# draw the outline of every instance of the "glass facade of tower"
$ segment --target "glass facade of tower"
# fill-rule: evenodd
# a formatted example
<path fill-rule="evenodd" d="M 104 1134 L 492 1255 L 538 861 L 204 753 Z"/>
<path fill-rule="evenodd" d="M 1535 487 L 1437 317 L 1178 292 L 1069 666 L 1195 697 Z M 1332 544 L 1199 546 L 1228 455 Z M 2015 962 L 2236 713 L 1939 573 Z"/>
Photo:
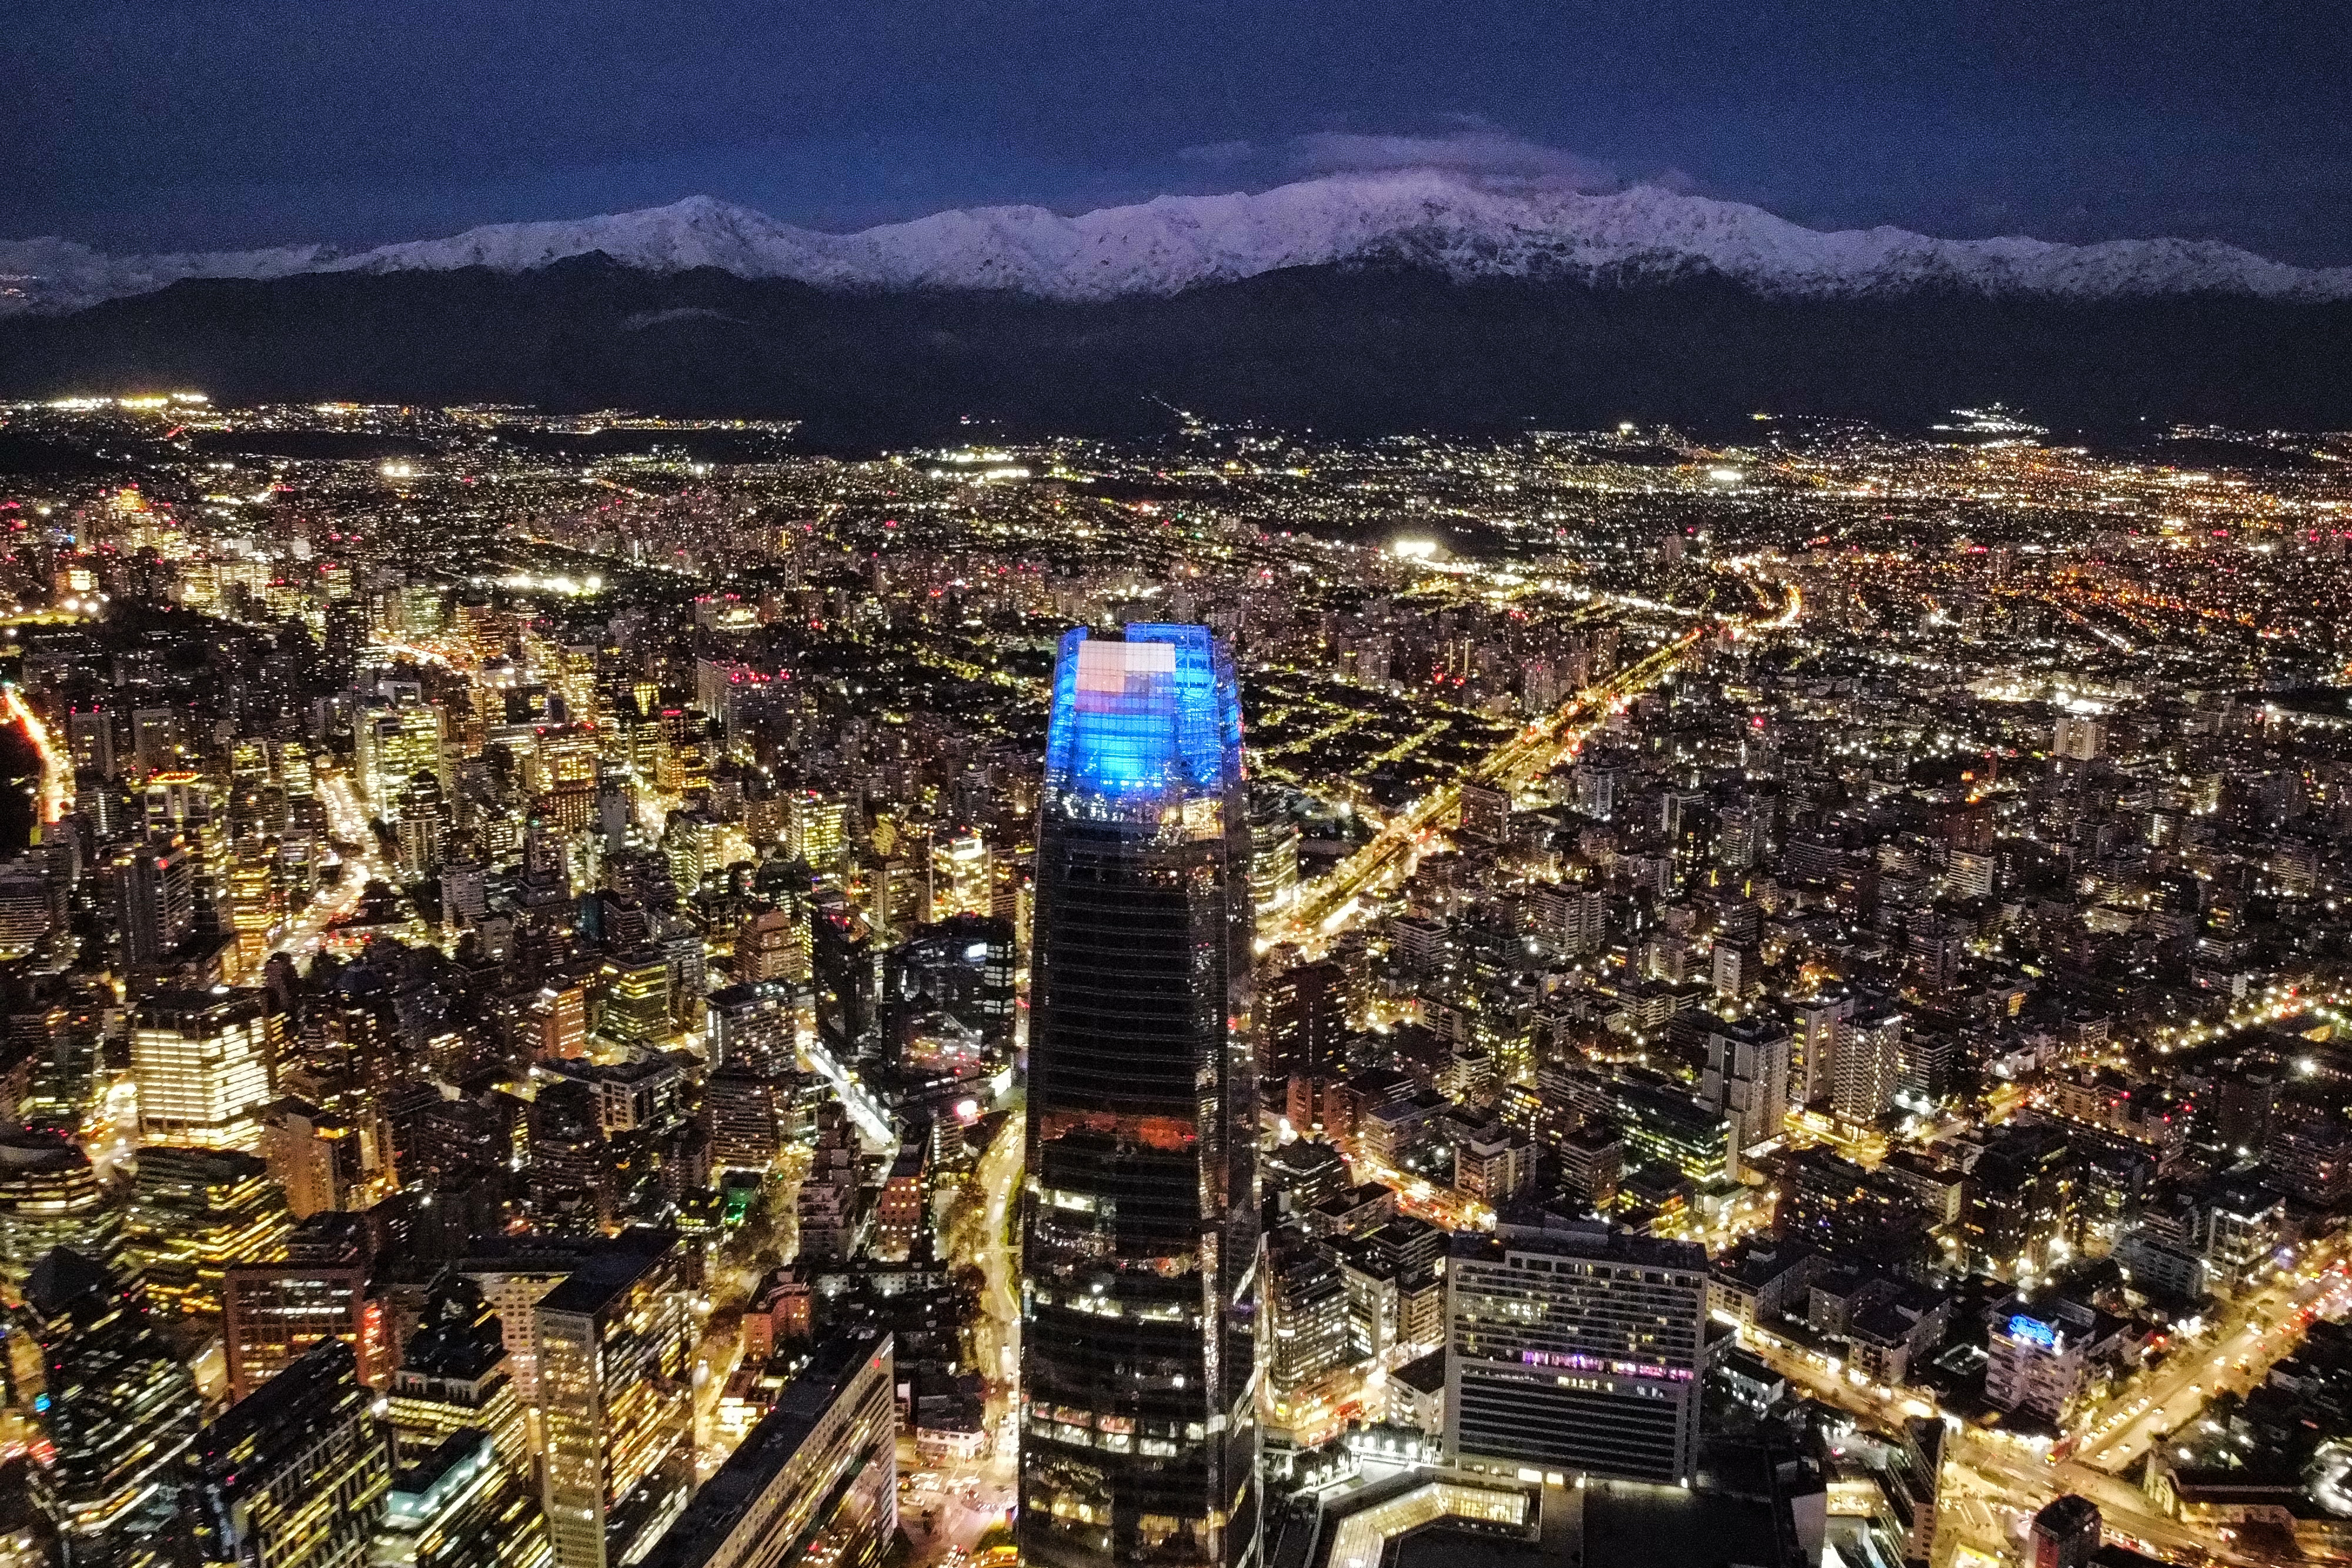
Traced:
<path fill-rule="evenodd" d="M 1126 1563 L 1240 1565 L 1256 1556 L 1259 1527 L 1254 1406 L 1256 1223 L 1249 856 L 1237 689 L 1230 661 L 1204 627 L 1130 623 L 1123 642 L 1067 633 L 1055 669 L 1037 854 L 1028 1095 L 1020 1550 L 1024 1562 L 1056 1568 Z"/>

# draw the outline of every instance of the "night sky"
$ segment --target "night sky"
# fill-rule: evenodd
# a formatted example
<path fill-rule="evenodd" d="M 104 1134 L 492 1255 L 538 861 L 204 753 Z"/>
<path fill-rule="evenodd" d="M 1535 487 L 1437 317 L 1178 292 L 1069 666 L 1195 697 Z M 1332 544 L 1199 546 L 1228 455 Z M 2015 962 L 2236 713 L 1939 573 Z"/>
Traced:
<path fill-rule="evenodd" d="M 2016 232 L 2069 240 L 2161 234 L 2219 237 L 2302 263 L 2352 263 L 2352 26 L 2337 4 L 1779 4 L 1712 0 L 1319 0 L 1262 6 L 1167 0 L 1053 5 L 953 0 L 712 6 L 680 3 L 421 4 L 415 0 L 11 0 L 0 26 L 0 237 L 58 234 L 115 248 L 415 238 L 488 221 L 586 215 L 708 193 L 819 227 L 850 227 L 961 204 L 1027 200 L 1069 211 L 1167 192 L 1258 188 L 1328 169 L 1430 162 L 1588 183 L 1661 179 L 1831 227 L 1886 222 L 1956 237 Z"/>

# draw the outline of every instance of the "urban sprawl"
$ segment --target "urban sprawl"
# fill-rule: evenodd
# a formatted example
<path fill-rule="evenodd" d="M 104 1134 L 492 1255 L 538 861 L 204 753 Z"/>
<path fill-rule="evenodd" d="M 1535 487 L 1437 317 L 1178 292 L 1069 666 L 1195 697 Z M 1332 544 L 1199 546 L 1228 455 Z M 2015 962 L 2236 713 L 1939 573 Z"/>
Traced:
<path fill-rule="evenodd" d="M 0 1563 L 134 1568 L 1316 1568 L 2256 1564 L 2352 1555 L 2352 438 L 2176 427 L 2081 443 L 1990 408 L 1913 434 L 1762 416 L 1729 445 L 1657 428 L 1344 441 L 1170 415 L 1158 441 L 998 440 L 862 458 L 809 454 L 784 423 L 336 404 L 231 410 L 181 393 L 0 408 Z"/>

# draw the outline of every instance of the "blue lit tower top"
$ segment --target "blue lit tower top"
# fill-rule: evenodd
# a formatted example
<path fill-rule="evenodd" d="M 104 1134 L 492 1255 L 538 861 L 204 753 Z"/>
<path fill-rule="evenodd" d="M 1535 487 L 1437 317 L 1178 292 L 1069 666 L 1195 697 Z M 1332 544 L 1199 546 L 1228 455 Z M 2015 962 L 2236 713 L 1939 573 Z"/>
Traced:
<path fill-rule="evenodd" d="M 1204 626 L 1164 623 L 1129 623 L 1124 642 L 1091 639 L 1082 627 L 1065 633 L 1058 651 L 1046 751 L 1045 781 L 1047 790 L 1105 801 L 1139 804 L 1178 799 L 1219 798 L 1240 785 L 1242 770 L 1241 720 L 1236 682 L 1229 658 Z"/>

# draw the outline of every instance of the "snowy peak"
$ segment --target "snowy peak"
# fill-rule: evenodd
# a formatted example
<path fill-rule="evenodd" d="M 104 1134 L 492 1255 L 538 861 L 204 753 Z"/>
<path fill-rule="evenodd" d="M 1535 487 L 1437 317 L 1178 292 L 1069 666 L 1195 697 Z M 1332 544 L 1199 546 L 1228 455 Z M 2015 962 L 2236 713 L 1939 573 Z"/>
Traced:
<path fill-rule="evenodd" d="M 583 220 L 499 225 L 347 255 L 316 245 L 247 252 L 112 256 L 58 238 L 0 243 L 0 313 L 68 311 L 193 277 L 276 278 L 306 272 L 446 270 L 477 266 L 515 273 L 598 252 L 626 267 L 665 272 L 712 267 L 748 278 L 784 278 L 834 290 L 1005 290 L 1066 302 L 1170 293 L 1299 266 L 1391 262 L 1436 268 L 1455 277 L 1635 282 L 1710 272 L 1778 297 L 1855 298 L 1938 288 L 2084 298 L 2217 293 L 2304 300 L 2352 299 L 2352 267 L 2299 269 L 2219 243 L 2165 239 L 2071 246 L 2018 237 L 1948 242 L 1891 227 L 1834 232 L 1811 230 L 1756 207 L 1643 186 L 1599 194 L 1538 183 L 1493 184 L 1442 170 L 1335 175 L 1254 193 L 1169 197 L 1066 217 L 1032 205 L 957 210 L 845 235 L 799 228 L 709 197 Z"/>

